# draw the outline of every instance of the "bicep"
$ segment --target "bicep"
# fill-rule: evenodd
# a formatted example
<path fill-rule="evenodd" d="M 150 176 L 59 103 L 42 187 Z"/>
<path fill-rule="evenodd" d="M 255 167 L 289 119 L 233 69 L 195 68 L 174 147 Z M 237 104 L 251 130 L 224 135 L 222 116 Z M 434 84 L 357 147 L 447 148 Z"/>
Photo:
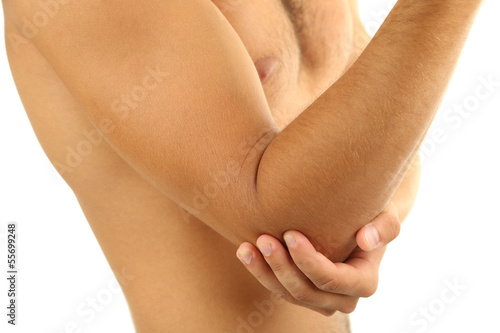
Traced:
<path fill-rule="evenodd" d="M 275 135 L 278 131 L 273 121 L 253 63 L 239 37 L 213 3 L 205 0 L 151 1 L 139 3 L 135 1 L 91 1 L 73 2 L 66 5 L 32 40 L 52 65 L 70 91 L 85 108 L 88 117 L 103 133 L 106 139 L 122 157 L 144 177 L 172 199 L 233 241 L 239 241 L 246 232 L 246 226 L 237 222 L 255 213 L 253 203 L 257 165 L 259 152 L 249 150 L 267 134 Z"/>

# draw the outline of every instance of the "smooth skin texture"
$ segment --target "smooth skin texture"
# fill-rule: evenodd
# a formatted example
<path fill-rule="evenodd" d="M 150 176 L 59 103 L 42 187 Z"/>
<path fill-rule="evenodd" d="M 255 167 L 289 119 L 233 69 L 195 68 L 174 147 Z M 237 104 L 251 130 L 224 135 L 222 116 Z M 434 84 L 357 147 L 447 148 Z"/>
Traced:
<path fill-rule="evenodd" d="M 281 239 L 286 230 L 299 230 L 331 260 L 338 261 L 354 255 L 356 232 L 380 213 L 389 204 L 401 182 L 438 105 L 480 2 L 400 1 L 386 23 L 362 56 L 354 62 L 367 42 L 351 1 L 309 1 L 303 10 L 303 28 L 295 30 L 281 1 L 215 3 L 201 0 L 132 2 L 91 0 L 60 5 L 58 13 L 42 28 L 27 31 L 25 24 L 41 10 L 36 1 L 4 1 L 8 55 L 16 85 L 38 139 L 53 164 L 73 190 L 113 270 L 127 273 L 135 279 L 122 285 L 138 332 L 161 332 L 171 328 L 191 332 L 210 329 L 214 332 L 234 331 L 246 323 L 258 304 L 270 300 L 269 292 L 234 259 L 235 247 L 246 240 L 254 243 L 264 233 Z M 303 307 L 274 303 L 273 314 L 254 329 L 263 332 L 333 331 L 345 328 L 344 316 L 324 317 Z M 267 55 L 276 58 L 279 66 L 263 87 L 253 63 Z M 92 152 L 71 160 L 69 154 L 87 141 L 92 143 Z"/>
<path fill-rule="evenodd" d="M 400 220 L 397 207 L 392 201 L 386 209 L 369 224 L 358 231 L 356 237 L 358 246 L 344 263 L 333 263 L 314 247 L 308 239 L 301 233 L 297 231 L 289 231 L 284 234 L 286 248 L 274 237 L 265 234 L 257 239 L 257 247 L 247 241 L 238 248 L 237 256 L 249 271 L 264 287 L 293 304 L 300 305 L 328 316 L 332 315 L 339 311 L 350 314 L 355 309 L 360 297 L 368 297 L 373 295 L 377 289 L 379 267 L 388 243 L 399 235 Z"/>

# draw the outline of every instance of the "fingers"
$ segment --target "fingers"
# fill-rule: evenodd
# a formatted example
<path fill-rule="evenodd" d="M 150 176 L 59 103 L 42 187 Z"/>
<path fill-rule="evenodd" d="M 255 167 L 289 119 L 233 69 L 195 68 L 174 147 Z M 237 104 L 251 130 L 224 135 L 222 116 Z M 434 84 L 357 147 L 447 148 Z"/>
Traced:
<path fill-rule="evenodd" d="M 261 284 L 269 290 L 281 296 L 291 303 L 297 304 L 311 309 L 326 315 L 332 315 L 336 310 L 348 313 L 353 311 L 356 306 L 358 298 L 344 295 L 336 295 L 319 290 L 299 269 L 293 261 L 284 246 L 277 240 L 273 237 L 265 235 L 258 238 L 257 243 L 263 256 L 249 243 L 242 244 L 237 254 L 240 259 L 244 262 L 247 269 Z M 247 252 L 252 252 L 252 259 L 249 265 L 243 260 Z"/>
<path fill-rule="evenodd" d="M 257 248 L 250 243 L 243 243 L 239 248 L 237 252 L 237 256 L 242 262 L 247 269 L 265 288 L 286 299 L 291 297 L 286 290 L 281 284 Z"/>
<path fill-rule="evenodd" d="M 365 251 L 371 251 L 382 246 L 386 245 L 395 239 L 399 235 L 401 224 L 396 206 L 392 203 L 390 203 L 383 212 L 367 225 L 359 230 L 356 235 L 356 240 L 359 247 Z"/>
<path fill-rule="evenodd" d="M 354 258 L 350 258 L 346 263 L 333 263 L 321 253 L 317 252 L 307 238 L 299 232 L 295 231 L 287 231 L 284 236 L 290 254 L 296 266 L 318 289 L 328 293 L 332 293 L 360 297 L 368 297 L 374 294 L 377 288 L 378 282 L 378 265 L 381 259 L 380 252 L 370 256 L 360 255 Z"/>
<path fill-rule="evenodd" d="M 279 281 L 293 298 L 293 302 L 298 302 L 314 308 L 327 309 L 339 309 L 342 303 L 346 302 L 347 297 L 343 295 L 334 295 L 318 290 L 314 284 L 303 274 L 299 268 L 293 261 L 288 252 L 274 237 L 263 235 L 257 241 L 257 245 L 269 266 L 273 271 Z"/>
<path fill-rule="evenodd" d="M 334 263 L 317 251 L 305 236 L 297 231 L 287 231 L 284 236 L 288 250 L 275 238 L 267 235 L 260 236 L 257 242 L 258 249 L 250 243 L 243 243 L 238 250 L 237 255 L 251 274 L 267 289 L 281 296 L 292 303 L 306 307 L 326 315 L 330 315 L 338 311 L 349 313 L 354 310 L 360 297 L 368 297 L 374 294 L 378 285 L 378 269 L 386 247 L 382 246 L 370 252 L 363 251 L 358 247 L 344 263 Z M 393 214 L 389 210 L 384 213 L 389 216 Z M 382 214 L 377 218 L 388 217 Z M 379 222 L 375 220 L 371 223 Z"/>

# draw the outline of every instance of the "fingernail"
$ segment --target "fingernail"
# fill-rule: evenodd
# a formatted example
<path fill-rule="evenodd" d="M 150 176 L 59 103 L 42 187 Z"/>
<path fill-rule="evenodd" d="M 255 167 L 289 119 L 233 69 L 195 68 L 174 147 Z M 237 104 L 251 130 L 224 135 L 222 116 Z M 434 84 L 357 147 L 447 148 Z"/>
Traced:
<path fill-rule="evenodd" d="M 237 257 L 246 264 L 250 264 L 254 256 L 252 252 L 248 251 L 237 251 Z"/>
<path fill-rule="evenodd" d="M 380 239 L 379 234 L 376 228 L 371 225 L 367 225 L 365 228 L 366 228 L 365 233 L 365 238 L 368 244 L 372 250 L 376 248 L 377 248 L 380 243 Z"/>
<path fill-rule="evenodd" d="M 296 238 L 289 234 L 285 234 L 284 237 L 285 242 L 288 248 L 293 248 L 295 246 L 296 242 Z"/>
<path fill-rule="evenodd" d="M 267 257 L 271 255 L 272 249 L 270 245 L 271 244 L 258 244 L 258 247 L 262 254 Z"/>

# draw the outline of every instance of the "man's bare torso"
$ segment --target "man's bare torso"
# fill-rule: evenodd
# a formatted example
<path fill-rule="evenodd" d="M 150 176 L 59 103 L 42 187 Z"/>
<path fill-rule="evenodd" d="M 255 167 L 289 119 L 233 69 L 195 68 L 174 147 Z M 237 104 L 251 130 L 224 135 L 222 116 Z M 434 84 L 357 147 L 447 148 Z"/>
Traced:
<path fill-rule="evenodd" d="M 275 298 L 247 273 L 235 256 L 236 247 L 160 193 L 125 162 L 106 142 L 86 117 L 82 109 L 41 54 L 9 19 L 9 15 L 32 17 L 33 11 L 5 0 L 7 48 L 15 81 L 32 125 L 46 154 L 73 190 L 95 234 L 112 269 L 128 278 L 120 280 L 138 332 L 345 332 L 347 323 L 344 314 L 326 318 L 309 310 L 286 303 Z M 289 123 L 352 63 L 367 39 L 357 16 L 355 4 L 345 0 L 332 1 L 318 0 L 266 0 L 256 1 L 234 0 L 213 0 L 239 35 L 260 72 L 264 91 L 276 123 L 283 128 Z M 162 79 L 150 73 L 150 82 Z M 41 27 L 37 33 L 44 33 Z"/>

